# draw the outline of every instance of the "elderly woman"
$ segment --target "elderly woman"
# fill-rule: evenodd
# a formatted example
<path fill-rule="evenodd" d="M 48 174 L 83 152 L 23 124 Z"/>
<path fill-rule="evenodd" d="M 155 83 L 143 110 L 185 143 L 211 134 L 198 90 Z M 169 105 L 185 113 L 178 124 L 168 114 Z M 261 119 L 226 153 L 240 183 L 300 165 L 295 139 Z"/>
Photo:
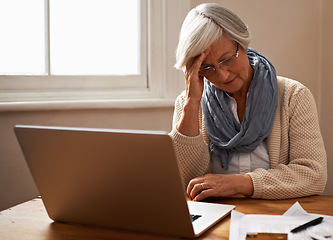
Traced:
<path fill-rule="evenodd" d="M 191 10 L 188 14 L 181 29 L 176 58 L 176 67 L 184 71 L 186 89 L 176 100 L 173 121 L 173 129 L 170 134 L 173 139 L 180 168 L 184 181 L 187 185 L 187 193 L 195 202 L 210 197 L 226 197 L 240 194 L 254 198 L 271 199 L 280 199 L 293 198 L 323 193 L 327 178 L 326 154 L 319 126 L 315 101 L 309 90 L 301 84 L 293 80 L 277 76 L 273 65 L 260 53 L 248 47 L 251 38 L 249 30 L 239 17 L 232 12 L 216 4 L 202 4 Z"/>

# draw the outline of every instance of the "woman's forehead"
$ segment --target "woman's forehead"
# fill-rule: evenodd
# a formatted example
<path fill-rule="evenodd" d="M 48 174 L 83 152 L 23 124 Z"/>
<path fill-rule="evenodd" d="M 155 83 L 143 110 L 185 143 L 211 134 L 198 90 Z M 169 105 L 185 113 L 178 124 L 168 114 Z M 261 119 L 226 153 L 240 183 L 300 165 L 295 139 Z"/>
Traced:
<path fill-rule="evenodd" d="M 229 55 L 230 52 L 234 51 L 234 43 L 229 37 L 223 36 L 215 42 L 209 47 L 211 47 L 211 51 L 210 52 L 203 62 L 202 65 L 210 65 L 215 64 L 219 62 Z"/>

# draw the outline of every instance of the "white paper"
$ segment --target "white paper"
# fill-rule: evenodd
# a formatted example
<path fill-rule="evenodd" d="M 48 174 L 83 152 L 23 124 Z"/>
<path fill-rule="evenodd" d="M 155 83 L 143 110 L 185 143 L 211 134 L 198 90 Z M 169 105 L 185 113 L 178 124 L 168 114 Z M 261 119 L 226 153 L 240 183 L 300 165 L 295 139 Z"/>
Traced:
<path fill-rule="evenodd" d="M 324 215 L 312 214 L 307 213 L 300 205 L 297 201 L 295 204 L 282 215 L 272 215 L 250 214 L 244 214 L 233 210 L 231 214 L 231 219 L 229 240 L 245 240 L 247 233 L 270 232 L 279 233 L 288 233 L 288 240 L 311 240 L 315 239 L 322 240 L 333 239 L 333 217 Z M 318 217 L 319 216 L 324 216 L 324 219 L 321 224 L 310 227 L 303 231 L 296 233 L 289 233 L 294 228 Z"/>
<path fill-rule="evenodd" d="M 284 213 L 283 216 L 299 216 L 308 215 L 310 214 L 306 212 L 301 206 L 298 201 Z"/>

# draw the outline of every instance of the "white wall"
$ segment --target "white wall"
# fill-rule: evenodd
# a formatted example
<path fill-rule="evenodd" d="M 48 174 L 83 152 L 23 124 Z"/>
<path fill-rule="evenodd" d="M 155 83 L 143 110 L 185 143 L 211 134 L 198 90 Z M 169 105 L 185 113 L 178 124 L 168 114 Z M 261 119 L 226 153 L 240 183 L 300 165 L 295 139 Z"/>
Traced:
<path fill-rule="evenodd" d="M 321 109 L 321 126 L 322 132 L 324 139 L 328 156 L 328 181 L 325 193 L 328 194 L 333 195 L 333 125 L 333 109 L 332 105 L 333 101 L 333 82 L 332 78 L 333 74 L 333 47 L 332 43 L 333 35 L 333 17 L 332 13 L 333 7 L 333 1 L 329 0 L 323 1 L 322 14 L 322 59 L 320 63 L 321 67 L 321 71 L 322 82 L 320 95 Z"/>

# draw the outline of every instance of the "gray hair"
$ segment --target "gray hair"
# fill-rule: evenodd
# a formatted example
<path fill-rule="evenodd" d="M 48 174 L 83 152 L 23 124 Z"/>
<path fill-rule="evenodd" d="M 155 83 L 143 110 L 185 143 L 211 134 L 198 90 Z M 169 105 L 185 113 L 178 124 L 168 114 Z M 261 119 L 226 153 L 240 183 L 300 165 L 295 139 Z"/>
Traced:
<path fill-rule="evenodd" d="M 202 4 L 191 10 L 186 17 L 183 23 L 180 33 L 179 41 L 176 53 L 176 62 L 175 67 L 182 70 L 190 59 L 199 55 L 203 52 L 211 45 L 221 37 L 224 31 L 227 33 L 231 40 L 233 40 L 240 44 L 244 49 L 248 48 L 251 38 L 251 34 L 247 26 L 236 14 L 225 8 L 217 4 L 211 3 Z"/>

